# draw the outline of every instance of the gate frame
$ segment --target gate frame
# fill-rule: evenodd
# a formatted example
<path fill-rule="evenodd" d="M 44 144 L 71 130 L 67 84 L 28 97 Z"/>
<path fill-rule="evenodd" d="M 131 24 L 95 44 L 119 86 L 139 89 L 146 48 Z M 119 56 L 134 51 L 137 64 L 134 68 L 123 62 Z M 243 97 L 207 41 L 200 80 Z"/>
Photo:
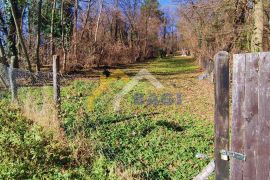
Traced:
<path fill-rule="evenodd" d="M 229 180 L 229 165 L 230 167 L 229 161 L 225 161 L 221 159 L 220 150 L 229 150 L 229 86 L 230 82 L 229 75 L 229 53 L 224 51 L 220 51 L 214 56 L 215 62 L 214 74 L 215 90 L 215 113 L 214 117 L 215 127 L 215 180 Z"/>

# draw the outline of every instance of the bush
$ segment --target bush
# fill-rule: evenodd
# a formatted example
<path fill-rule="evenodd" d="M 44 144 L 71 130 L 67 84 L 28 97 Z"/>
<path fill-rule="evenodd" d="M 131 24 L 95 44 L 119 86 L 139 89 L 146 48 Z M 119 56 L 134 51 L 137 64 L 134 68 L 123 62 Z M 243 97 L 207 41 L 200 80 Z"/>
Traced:
<path fill-rule="evenodd" d="M 8 106 L 6 102 L 0 101 L 1 110 L 0 111 L 0 179 L 23 179 L 52 177 L 50 178 L 80 177 L 84 174 L 86 174 L 84 167 L 77 166 L 76 158 L 74 158 L 72 150 L 67 143 L 58 141 L 53 139 L 53 135 L 46 132 L 40 127 L 33 123 L 32 121 L 28 120 L 22 116 L 18 108 Z"/>
<path fill-rule="evenodd" d="M 159 51 L 158 57 L 161 58 L 165 58 L 167 53 L 166 52 L 165 50 L 161 49 Z"/>

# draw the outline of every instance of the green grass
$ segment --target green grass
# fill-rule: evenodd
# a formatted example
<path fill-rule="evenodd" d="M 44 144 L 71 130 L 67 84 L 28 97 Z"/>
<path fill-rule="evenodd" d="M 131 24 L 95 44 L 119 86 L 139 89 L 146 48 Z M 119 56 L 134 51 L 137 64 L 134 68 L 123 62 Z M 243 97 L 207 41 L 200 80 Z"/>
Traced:
<path fill-rule="evenodd" d="M 76 160 L 73 156 L 72 148 L 62 142 L 54 140 L 52 134 L 45 131 L 39 126 L 24 117 L 19 108 L 9 105 L 6 100 L 1 100 L 0 103 L 1 108 L 0 111 L 0 179 L 34 179 L 55 178 L 59 179 L 78 178 L 83 177 L 86 173 L 90 174 L 87 168 L 87 164 L 79 166 Z"/>
<path fill-rule="evenodd" d="M 177 75 L 185 73 L 193 72 L 198 69 L 198 66 L 193 63 L 195 61 L 191 58 L 185 58 L 177 57 L 173 57 L 171 58 L 166 58 L 160 59 L 162 58 L 155 59 L 151 61 L 145 63 L 135 64 L 126 68 L 126 70 L 128 74 L 131 72 L 136 73 L 139 69 L 146 68 L 154 75 L 158 75 L 156 76 L 162 75 L 162 76 L 166 75 L 170 76 L 171 75 Z"/>
<path fill-rule="evenodd" d="M 177 105 L 166 106 L 160 105 L 155 106 L 146 104 L 138 105 L 133 104 L 134 94 L 139 92 L 148 95 L 152 93 L 159 95 L 165 92 L 176 93 L 175 89 L 168 87 L 159 92 L 147 82 L 142 82 L 133 89 L 130 93 L 125 96 L 121 106 L 121 112 L 116 114 L 113 110 L 112 101 L 114 97 L 127 83 L 119 79 L 112 83 L 109 88 L 95 99 L 94 112 L 87 109 L 88 98 L 101 83 L 97 80 L 75 80 L 69 85 L 61 89 L 62 100 L 61 111 L 64 130 L 69 140 L 72 148 L 72 142 L 78 135 L 82 133 L 92 146 L 94 156 L 90 164 L 77 164 L 71 172 L 66 174 L 67 177 L 79 176 L 83 170 L 85 177 L 93 179 L 117 179 L 121 177 L 141 179 L 192 179 L 211 160 L 202 160 L 194 158 L 197 153 L 203 153 L 212 157 L 213 151 L 213 124 L 209 121 L 203 120 L 196 116 L 189 113 L 180 113 Z M 181 76 L 188 73 L 194 72 L 197 68 L 191 59 L 175 58 L 170 59 L 159 59 L 143 64 L 135 64 L 125 69 L 128 74 L 135 74 L 141 68 L 146 68 L 163 81 L 162 77 Z M 26 91 L 38 99 L 41 97 L 40 92 L 41 88 L 20 89 L 20 98 L 24 100 Z M 47 174 L 51 166 L 46 169 L 41 168 L 40 172 L 34 171 L 32 174 L 24 173 L 29 177 L 34 177 L 33 173 L 41 174 Z M 56 168 L 57 173 L 63 176 L 66 175 Z M 51 96 L 51 89 L 43 89 Z M 40 146 L 41 151 L 46 147 Z M 39 149 L 34 149 L 34 151 L 39 151 Z M 89 168 L 85 172 L 85 167 Z"/>

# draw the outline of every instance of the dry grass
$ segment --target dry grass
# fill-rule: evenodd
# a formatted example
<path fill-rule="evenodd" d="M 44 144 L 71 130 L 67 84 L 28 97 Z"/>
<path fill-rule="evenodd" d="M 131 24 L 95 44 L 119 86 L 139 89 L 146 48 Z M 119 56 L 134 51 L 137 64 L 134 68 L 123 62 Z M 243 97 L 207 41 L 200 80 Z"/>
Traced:
<path fill-rule="evenodd" d="M 72 138 L 72 142 L 70 142 L 71 147 L 72 145 L 73 151 L 73 156 L 77 161 L 77 163 L 81 165 L 88 164 L 93 161 L 94 153 L 93 146 L 91 142 L 85 136 L 84 132 L 79 132 L 73 140 Z"/>
<path fill-rule="evenodd" d="M 163 59 L 143 64 L 137 64 L 127 71 L 138 72 L 140 69 L 145 68 L 149 70 L 166 88 L 165 89 L 174 94 L 179 93 L 182 95 L 183 101 L 181 106 L 179 106 L 178 110 L 181 114 L 188 113 L 196 116 L 201 119 L 213 120 L 214 114 L 214 84 L 207 79 L 200 81 L 196 78 L 203 73 L 199 68 L 196 63 L 194 59 L 190 57 L 181 57 L 177 56 L 170 59 Z"/>
<path fill-rule="evenodd" d="M 24 116 L 31 120 L 40 126 L 46 131 L 53 134 L 54 138 L 61 141 L 66 143 L 66 139 L 64 131 L 61 125 L 61 123 L 58 117 L 58 114 L 57 109 L 51 97 L 50 98 L 48 94 L 44 89 L 43 94 L 43 96 L 41 106 L 37 99 L 32 96 L 29 92 L 26 96 L 26 97 L 21 104 L 21 108 Z"/>
<path fill-rule="evenodd" d="M 73 157 L 77 162 L 79 164 L 88 164 L 92 161 L 93 153 L 92 145 L 89 141 L 85 136 L 83 132 L 79 132 L 74 138 L 70 139 L 66 136 L 64 129 L 63 130 L 62 120 L 54 103 L 54 102 L 47 91 L 43 90 L 43 94 L 42 103 L 38 102 L 37 98 L 33 98 L 33 95 L 30 93 L 27 94 L 25 99 L 22 103 L 21 108 L 24 116 L 31 120 L 38 125 L 42 127 L 44 131 L 52 134 L 54 139 L 59 142 L 64 146 L 72 149 Z"/>

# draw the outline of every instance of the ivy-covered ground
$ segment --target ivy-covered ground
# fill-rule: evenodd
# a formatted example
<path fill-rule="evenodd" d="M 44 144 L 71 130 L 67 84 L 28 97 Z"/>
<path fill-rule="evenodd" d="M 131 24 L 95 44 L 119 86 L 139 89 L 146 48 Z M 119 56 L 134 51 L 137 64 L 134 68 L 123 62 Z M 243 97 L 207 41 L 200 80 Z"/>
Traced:
<path fill-rule="evenodd" d="M 62 102 L 60 116 L 56 121 L 55 111 L 51 103 L 52 91 L 50 87 L 27 87 L 19 89 L 19 105 L 10 105 L 8 95 L 1 100 L 0 119 L 1 130 L 0 141 L 0 178 L 68 178 L 109 179 L 192 179 L 211 159 L 213 151 L 213 87 L 209 81 L 199 81 L 195 78 L 201 73 L 191 58 L 175 57 L 163 59 L 157 59 L 144 63 L 136 64 L 111 70 L 112 74 L 117 73 L 113 78 L 104 78 L 94 79 L 82 78 L 73 80 L 61 89 Z M 113 104 L 115 97 L 142 68 L 146 69 L 150 72 L 163 84 L 164 88 L 158 90 L 147 81 L 142 81 L 123 97 L 120 108 L 121 112 L 115 112 Z M 170 94 L 175 102 L 177 94 L 181 94 L 182 103 L 161 103 L 164 94 Z M 195 157 L 197 153 L 207 154 L 210 158 L 201 160 Z M 144 96 L 143 103 L 134 102 L 139 94 Z M 123 73 L 129 75 L 123 78 Z"/>

